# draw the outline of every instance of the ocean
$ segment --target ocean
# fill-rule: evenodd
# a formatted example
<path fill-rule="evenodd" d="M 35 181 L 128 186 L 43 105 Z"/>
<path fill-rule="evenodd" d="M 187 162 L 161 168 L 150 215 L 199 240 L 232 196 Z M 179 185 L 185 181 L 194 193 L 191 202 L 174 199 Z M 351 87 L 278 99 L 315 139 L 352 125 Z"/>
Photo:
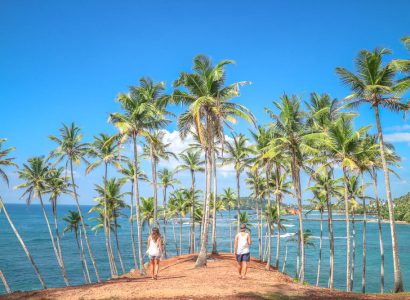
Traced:
<path fill-rule="evenodd" d="M 29 207 L 23 204 L 6 204 L 9 214 L 24 240 L 41 272 L 48 287 L 64 287 L 64 282 L 53 251 L 46 224 L 39 205 L 33 205 Z M 41 286 L 26 256 L 14 235 L 3 213 L 0 213 L 0 267 L 13 291 L 40 289 Z M 69 232 L 62 234 L 65 225 L 62 219 L 70 210 L 76 211 L 76 206 L 60 205 L 58 209 L 62 251 L 68 275 L 71 285 L 83 284 L 84 280 L 74 233 Z M 380 292 L 380 257 L 377 222 L 367 222 L 367 292 Z M 335 267 L 334 288 L 345 290 L 346 252 L 345 222 L 335 220 L 334 224 L 335 246 Z M 311 284 L 316 284 L 316 277 L 319 248 L 320 222 L 312 220 L 303 222 L 305 229 L 309 229 L 313 236 L 314 247 L 306 248 L 306 269 L 305 280 Z M 402 274 L 406 291 L 410 290 L 410 225 L 404 224 L 397 224 L 397 230 Z M 89 236 L 100 274 L 103 279 L 109 278 L 110 272 L 106 255 L 104 235 L 102 231 L 95 233 L 91 231 L 89 226 Z M 120 229 L 119 234 L 119 242 L 126 270 L 133 268 L 133 260 L 130 233 L 130 226 L 127 217 L 119 218 Z M 217 215 L 217 228 L 218 252 L 229 252 L 230 248 L 229 233 L 229 225 L 233 220 L 235 212 L 231 212 L 231 218 L 225 211 Z M 390 229 L 389 224 L 382 224 L 385 255 L 385 292 L 391 291 L 393 286 L 393 274 Z M 356 225 L 356 249 L 355 262 L 354 291 L 361 292 L 362 248 L 362 222 L 358 221 Z M 329 273 L 329 243 L 327 229 L 327 222 L 324 222 L 322 262 L 321 267 L 320 286 L 326 287 Z M 279 271 L 281 270 L 285 253 L 286 239 L 297 231 L 297 216 L 286 216 L 285 231 L 281 234 L 281 254 Z M 289 243 L 287 263 L 285 272 L 291 276 L 295 276 L 297 243 Z M 176 255 L 171 223 L 167 227 L 167 246 L 168 256 Z M 186 254 L 188 250 L 188 240 L 189 228 L 188 219 L 184 219 L 182 229 L 183 234 L 182 249 L 182 254 Z M 250 251 L 253 256 L 258 257 L 256 222 L 253 222 L 255 227 L 251 228 L 253 243 Z M 274 262 L 276 251 L 276 237 L 272 237 L 272 261 Z M 143 248 L 145 253 L 148 228 L 143 230 Z M 175 231 L 179 247 L 179 220 L 175 220 Z M 87 213 L 91 206 L 82 206 L 82 210 L 86 219 L 91 216 Z M 53 228 L 51 206 L 46 206 L 51 224 Z M 307 218 L 320 218 L 319 212 L 311 212 Z M 95 279 L 90 259 L 88 258 L 89 269 L 93 280 Z M 248 211 L 251 220 L 255 220 L 255 211 Z M 4 286 L 0 282 L 0 294 L 5 293 Z M 344 215 L 337 215 L 333 218 L 342 219 Z M 209 246 L 211 250 L 211 233 L 209 239 Z M 118 259 L 118 271 L 121 270 Z M 91 221 L 87 220 L 87 224 L 92 225 Z M 115 245 L 113 247 L 116 256 Z"/>

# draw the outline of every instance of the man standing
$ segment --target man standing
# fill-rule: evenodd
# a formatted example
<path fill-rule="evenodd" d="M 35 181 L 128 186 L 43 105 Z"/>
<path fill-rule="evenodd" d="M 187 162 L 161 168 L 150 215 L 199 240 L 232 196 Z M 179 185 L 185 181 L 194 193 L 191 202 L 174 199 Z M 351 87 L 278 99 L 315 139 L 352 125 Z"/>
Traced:
<path fill-rule="evenodd" d="M 247 264 L 250 260 L 250 252 L 251 238 L 250 234 L 246 232 L 246 228 L 247 229 L 245 224 L 241 224 L 240 228 L 240 232 L 236 235 L 235 240 L 234 247 L 234 251 L 238 265 L 239 278 L 241 279 L 245 279 L 248 267 L 248 264 Z"/>

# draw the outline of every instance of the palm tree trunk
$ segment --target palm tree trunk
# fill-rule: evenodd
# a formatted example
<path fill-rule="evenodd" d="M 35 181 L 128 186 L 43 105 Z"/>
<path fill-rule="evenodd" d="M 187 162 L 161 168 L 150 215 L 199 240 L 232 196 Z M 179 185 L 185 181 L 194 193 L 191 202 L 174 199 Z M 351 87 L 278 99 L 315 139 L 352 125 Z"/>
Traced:
<path fill-rule="evenodd" d="M 100 282 L 100 277 L 97 266 L 91 246 L 89 242 L 86 226 L 82 213 L 81 208 L 79 202 L 78 196 L 74 179 L 73 170 L 73 166 L 72 159 L 70 159 L 70 173 L 72 182 L 74 198 L 76 202 L 77 209 L 80 216 L 82 228 L 83 228 L 85 241 L 87 246 L 90 257 L 91 260 L 95 271 L 97 282 Z"/>
<path fill-rule="evenodd" d="M 355 257 L 356 243 L 356 239 L 355 220 L 355 213 L 353 209 L 352 212 L 352 252 L 351 271 L 350 278 L 351 283 L 350 285 L 351 291 L 352 291 L 354 287 L 354 283 L 355 265 Z"/>
<path fill-rule="evenodd" d="M 115 271 L 115 262 L 113 262 L 113 256 L 111 252 L 110 231 L 108 222 L 107 201 L 106 191 L 107 185 L 107 174 L 108 166 L 106 162 L 104 164 L 104 205 L 103 224 L 105 240 L 105 243 L 109 265 L 110 269 L 111 277 L 113 277 L 117 275 Z"/>
<path fill-rule="evenodd" d="M 258 197 L 255 197 L 256 208 L 257 224 L 258 243 L 258 248 L 259 260 L 262 261 L 262 256 L 261 239 L 260 225 L 259 212 L 259 203 Z M 258 192 L 256 187 L 255 186 L 256 195 L 258 195 Z"/>
<path fill-rule="evenodd" d="M 217 184 L 216 163 L 216 158 L 215 151 L 213 151 L 213 157 L 212 155 L 213 161 L 213 209 L 212 216 L 213 214 L 212 227 L 212 254 L 216 254 L 218 253 L 217 249 L 217 245 L 216 222 L 216 212 L 217 188 Z"/>
<path fill-rule="evenodd" d="M 190 237 L 190 253 L 194 253 L 195 251 L 195 203 L 194 199 L 195 187 L 195 172 L 192 170 L 190 171 L 191 175 L 191 192 L 193 199 L 192 198 L 190 217 L 191 222 Z"/>
<path fill-rule="evenodd" d="M 152 154 L 152 149 L 151 151 L 152 170 L 153 188 L 154 208 L 154 212 L 153 223 L 155 227 L 159 227 L 158 218 L 158 205 L 157 188 L 158 190 L 157 181 L 157 170 L 156 172 L 157 166 L 156 159 L 154 158 Z"/>
<path fill-rule="evenodd" d="M 118 235 L 118 226 L 117 219 L 115 216 L 114 220 L 115 232 L 114 230 L 116 246 L 118 257 L 120 262 L 121 270 L 122 268 L 122 273 L 125 274 L 125 268 L 123 262 L 121 253 L 119 244 Z"/>
<path fill-rule="evenodd" d="M 344 191 L 345 211 L 346 233 L 347 250 L 346 251 L 346 288 L 348 292 L 351 291 L 351 286 L 350 275 L 351 277 L 350 258 L 351 255 L 350 250 L 350 231 L 349 210 L 348 188 L 347 184 L 348 180 L 347 176 L 347 172 L 345 168 L 343 166 L 344 186 Z"/>
<path fill-rule="evenodd" d="M 179 256 L 178 244 L 177 242 L 175 230 L 175 225 L 174 220 L 172 220 L 172 224 L 173 232 L 175 247 L 176 251 L 176 255 Z"/>
<path fill-rule="evenodd" d="M 134 156 L 133 160 L 134 176 L 134 185 L 136 204 L 136 214 L 137 224 L 138 246 L 138 252 L 140 267 L 140 273 L 141 275 L 145 275 L 145 271 L 143 263 L 142 244 L 142 233 L 140 211 L 139 193 L 138 178 L 138 158 L 137 141 L 137 137 L 135 133 L 133 136 L 133 150 Z"/>
<path fill-rule="evenodd" d="M 63 269 L 65 270 L 65 265 L 63 257 L 62 250 L 60 244 L 60 239 L 58 225 L 57 210 L 57 206 L 55 202 L 55 205 L 53 205 L 52 209 L 54 220 L 55 227 L 56 239 L 57 248 Z"/>
<path fill-rule="evenodd" d="M 328 184 L 325 185 L 326 191 L 326 200 L 328 215 L 328 232 L 330 253 L 329 254 L 329 273 L 328 284 L 328 288 L 332 289 L 333 288 L 334 278 L 334 243 L 333 222 L 332 209 L 331 196 L 329 190 Z"/>
<path fill-rule="evenodd" d="M 284 262 L 282 268 L 282 273 L 286 272 L 285 271 L 286 263 L 287 263 L 288 249 L 288 241 L 286 241 L 285 246 L 285 253 Z"/>
<path fill-rule="evenodd" d="M 297 278 L 297 280 L 300 276 L 300 250 L 301 246 L 300 231 L 298 236 L 297 243 L 297 254 L 296 271 L 295 278 Z"/>
<path fill-rule="evenodd" d="M 78 229 L 76 229 L 75 232 L 75 236 L 78 252 L 79 252 L 80 260 L 82 267 L 83 274 L 85 282 L 85 283 L 89 283 L 87 279 L 87 275 L 85 269 L 84 260 L 82 254 L 78 237 Z"/>
<path fill-rule="evenodd" d="M 367 216 L 366 209 L 365 192 L 364 175 L 362 172 L 361 176 L 362 178 L 362 182 L 363 212 L 363 240 L 362 245 L 363 243 L 362 262 L 362 293 L 365 293 L 366 289 L 366 252 L 367 248 L 366 241 L 366 228 Z"/>
<path fill-rule="evenodd" d="M 280 248 L 280 237 L 281 233 L 280 229 L 281 223 L 280 225 L 281 213 L 280 211 L 281 207 L 281 195 L 277 193 L 276 194 L 277 216 L 277 243 L 276 248 L 277 246 L 275 267 L 278 269 L 279 268 Z M 280 172 L 280 167 L 277 163 L 276 166 L 276 188 L 278 192 L 279 190 L 280 181 L 279 183 Z"/>
<path fill-rule="evenodd" d="M 381 293 L 384 293 L 384 250 L 382 234 L 381 214 L 380 209 L 380 205 L 378 193 L 377 182 L 377 174 L 375 170 L 373 168 L 371 176 L 373 180 L 373 185 L 376 204 L 378 219 L 378 226 L 379 244 L 381 261 L 380 270 L 380 285 Z"/>
<path fill-rule="evenodd" d="M 197 260 L 194 267 L 201 267 L 207 265 L 207 254 L 208 236 L 208 232 L 210 209 L 211 188 L 212 170 L 212 155 L 210 148 L 212 148 L 208 147 L 205 159 L 206 159 L 206 171 L 207 169 L 206 178 L 206 193 L 205 204 L 204 219 L 201 238 L 201 243 L 200 252 L 198 256 Z M 211 134 L 211 127 L 208 121 L 207 127 L 208 137 L 207 141 L 213 141 Z"/>
<path fill-rule="evenodd" d="M 268 252 L 267 256 L 266 265 L 265 269 L 269 270 L 271 265 L 271 251 L 272 243 L 271 238 L 272 240 L 271 223 L 271 217 L 270 219 L 272 207 L 270 196 L 269 179 L 270 181 L 270 168 L 267 164 L 266 169 L 266 176 L 267 196 L 268 204 L 267 225 L 267 233 L 268 237 L 267 246 L 267 252 Z"/>
<path fill-rule="evenodd" d="M 65 286 L 69 286 L 69 283 L 67 274 L 65 268 L 61 262 L 61 259 L 59 255 L 55 241 L 48 218 L 42 199 L 41 193 L 39 193 L 39 199 L 41 206 L 42 210 L 46 223 L 49 233 L 52 244 L 53 249 L 58 263 L 62 272 L 65 284 L 67 285 Z"/>
<path fill-rule="evenodd" d="M 179 249 L 180 247 L 180 255 L 182 255 L 182 223 L 183 223 L 181 215 L 182 212 L 180 212 L 180 235 L 179 237 L 180 245 Z"/>
<path fill-rule="evenodd" d="M 229 222 L 230 238 L 230 252 L 233 253 L 233 247 L 232 232 L 232 225 L 231 214 L 231 210 L 229 207 L 228 219 L 229 217 Z"/>
<path fill-rule="evenodd" d="M 5 287 L 6 293 L 10 294 L 12 292 L 4 275 L 0 269 L 0 278 L 3 283 L 4 287 Z"/>
<path fill-rule="evenodd" d="M 91 283 L 91 279 L 88 267 L 86 256 L 84 251 L 83 242 L 82 234 L 82 230 L 81 229 L 79 230 L 80 244 L 82 257 L 84 262 L 85 270 L 87 275 L 88 283 Z"/>
<path fill-rule="evenodd" d="M 164 230 L 163 228 L 164 233 L 163 250 L 164 258 L 167 258 L 167 253 L 166 249 L 167 241 L 166 229 L 167 221 L 166 217 L 167 201 L 167 189 L 168 188 L 164 187 L 163 192 L 163 204 L 164 208 L 163 212 L 164 224 Z"/>
<path fill-rule="evenodd" d="M 318 264 L 317 273 L 316 286 L 319 286 L 320 278 L 321 263 L 322 251 L 322 246 L 323 228 L 323 210 L 320 210 L 320 234 L 319 251 Z"/>
<path fill-rule="evenodd" d="M 382 130 L 379 113 L 378 107 L 376 104 L 374 107 L 378 132 L 378 137 L 380 145 L 380 152 L 381 156 L 384 175 L 385 185 L 389 211 L 389 216 L 392 244 L 393 265 L 394 273 L 394 292 L 396 293 L 404 291 L 401 271 L 398 247 L 397 235 L 396 231 L 394 213 L 394 206 L 391 191 L 389 173 L 385 156 L 385 150 Z"/>
<path fill-rule="evenodd" d="M 22 247 L 32 266 L 43 288 L 43 289 L 47 289 L 42 276 L 30 253 L 23 240 L 15 226 L 10 217 L 3 201 L 1 197 L 0 198 L 0 206 L 4 212 L 7 220 L 15 235 Z"/>
<path fill-rule="evenodd" d="M 239 233 L 240 229 L 240 173 L 238 169 L 236 172 L 236 176 L 237 194 L 237 229 L 236 233 Z"/>
<path fill-rule="evenodd" d="M 299 228 L 301 255 L 301 266 L 299 274 L 299 281 L 303 284 L 304 280 L 305 264 L 304 238 L 303 222 L 302 215 L 302 199 L 301 190 L 300 175 L 300 171 L 296 161 L 296 155 L 294 152 L 292 155 L 292 173 L 293 181 L 295 185 L 295 188 L 298 205 Z"/>
<path fill-rule="evenodd" d="M 138 270 L 138 266 L 137 257 L 135 243 L 134 224 L 134 216 L 133 218 L 134 204 L 133 198 L 134 196 L 134 186 L 133 181 L 132 179 L 131 186 L 131 190 L 130 205 L 131 203 L 130 210 L 130 224 L 131 238 L 133 255 L 134 263 L 134 268 Z"/>

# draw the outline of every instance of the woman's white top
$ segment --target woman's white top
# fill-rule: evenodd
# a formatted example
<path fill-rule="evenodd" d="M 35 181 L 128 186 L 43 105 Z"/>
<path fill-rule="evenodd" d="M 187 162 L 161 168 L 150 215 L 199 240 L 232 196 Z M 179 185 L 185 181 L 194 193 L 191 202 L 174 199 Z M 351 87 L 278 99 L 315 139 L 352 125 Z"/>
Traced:
<path fill-rule="evenodd" d="M 248 239 L 248 233 L 243 233 L 245 234 L 239 233 L 238 235 L 237 254 L 239 255 L 246 254 L 250 253 Z"/>
<path fill-rule="evenodd" d="M 151 237 L 150 242 L 150 243 L 148 251 L 148 255 L 151 256 L 160 256 L 161 253 L 160 252 L 159 244 L 160 238 L 157 239 L 157 241 L 154 241 Z"/>

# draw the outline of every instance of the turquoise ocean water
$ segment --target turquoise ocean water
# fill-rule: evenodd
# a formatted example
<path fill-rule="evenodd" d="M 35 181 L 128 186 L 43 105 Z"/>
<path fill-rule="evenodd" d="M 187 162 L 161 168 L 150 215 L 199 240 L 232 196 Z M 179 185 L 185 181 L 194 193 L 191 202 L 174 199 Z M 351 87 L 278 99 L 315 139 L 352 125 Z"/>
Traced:
<path fill-rule="evenodd" d="M 7 204 L 8 211 L 38 265 L 48 287 L 60 287 L 64 285 L 61 273 L 56 261 L 40 206 L 36 205 L 29 207 L 23 205 Z M 0 213 L 0 269 L 5 275 L 13 291 L 38 289 L 42 287 L 18 242 L 11 230 L 4 215 Z M 367 292 L 380 292 L 380 260 L 377 223 L 370 221 L 367 225 Z M 82 284 L 84 279 L 73 232 L 62 235 L 62 249 L 69 279 L 72 285 Z M 334 225 L 335 237 L 335 288 L 345 289 L 346 248 L 345 223 L 335 221 Z M 306 281 L 315 285 L 316 278 L 320 228 L 318 221 L 304 221 L 304 227 L 312 231 L 315 247 L 306 249 Z M 405 288 L 410 291 L 410 225 L 397 224 L 397 228 L 401 263 Z M 102 232 L 95 234 L 90 231 L 89 235 L 100 273 L 103 278 L 109 278 L 109 268 L 106 256 L 104 237 Z M 121 218 L 120 223 L 119 238 L 122 255 L 127 271 L 133 267 L 133 262 L 129 224 L 126 218 Z M 388 224 L 383 224 L 383 237 L 385 252 L 385 290 L 390 291 L 393 285 L 392 260 L 391 249 L 390 228 Z M 223 212 L 217 219 L 218 251 L 229 252 L 230 247 L 229 236 L 229 226 L 230 220 L 227 212 Z M 356 222 L 356 249 L 354 291 L 361 291 L 362 249 L 362 222 Z M 327 232 L 327 223 L 324 221 L 324 233 L 322 263 L 320 285 L 326 287 L 329 267 L 329 256 Z M 282 232 L 280 270 L 282 266 L 285 250 L 285 240 L 297 231 L 297 218 L 288 215 L 286 225 L 287 232 Z M 295 275 L 297 243 L 288 243 L 288 258 L 285 272 L 292 276 Z M 188 252 L 188 237 L 189 229 L 188 220 L 185 219 L 182 226 L 183 236 L 183 254 Z M 175 255 L 175 248 L 172 235 L 172 226 L 168 225 L 167 232 L 169 244 L 167 248 L 169 255 Z M 75 206 L 59 206 L 60 233 L 65 225 L 61 218 L 70 210 L 75 210 Z M 252 232 L 254 243 L 251 250 L 253 256 L 258 256 L 256 222 Z M 276 236 L 272 240 L 272 257 L 276 255 Z M 312 212 L 308 218 L 320 218 L 319 212 Z M 147 228 L 143 233 L 144 249 L 146 248 Z M 179 224 L 175 223 L 176 237 L 179 238 Z M 251 219 L 255 220 L 254 211 L 247 211 Z M 93 277 L 93 270 L 90 260 L 88 259 L 90 273 Z M 50 222 L 52 222 L 51 209 L 47 206 Z M 82 206 L 84 214 L 89 210 L 90 206 Z M 3 287 L 0 283 L 0 294 L 5 292 Z M 333 218 L 342 219 L 342 215 L 337 215 Z"/>

